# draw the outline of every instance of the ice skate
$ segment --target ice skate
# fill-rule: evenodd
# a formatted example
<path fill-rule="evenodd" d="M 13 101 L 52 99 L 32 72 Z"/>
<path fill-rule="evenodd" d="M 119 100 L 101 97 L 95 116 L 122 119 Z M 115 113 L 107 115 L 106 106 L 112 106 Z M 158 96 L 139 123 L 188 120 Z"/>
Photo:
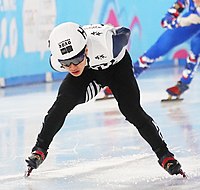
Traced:
<path fill-rule="evenodd" d="M 175 159 L 173 154 L 169 152 L 168 153 L 164 155 L 164 156 L 159 159 L 159 161 L 158 161 L 161 166 L 162 167 L 171 175 L 175 175 L 173 174 L 177 175 L 179 174 L 182 175 L 185 179 L 186 175 L 184 171 L 183 173 L 183 169 L 182 171 L 181 166 L 179 162 Z"/>
<path fill-rule="evenodd" d="M 149 68 L 149 66 L 145 60 L 148 58 L 145 57 L 140 57 L 137 62 L 135 62 L 133 66 L 134 70 L 134 75 L 136 79 L 142 72 L 148 68 Z"/>
<path fill-rule="evenodd" d="M 47 152 L 44 150 L 40 148 L 37 148 L 37 149 L 33 151 L 30 157 L 27 157 L 29 158 L 24 161 L 26 161 L 28 165 L 27 166 L 28 168 L 26 172 L 25 173 L 25 177 L 31 176 L 30 175 L 33 169 L 37 169 L 42 163 L 46 157 L 47 156 Z"/>
<path fill-rule="evenodd" d="M 168 94 L 168 98 L 166 99 L 162 99 L 161 102 L 165 102 L 176 101 L 180 101 L 184 99 L 179 97 L 185 92 L 185 91 L 189 89 L 188 85 L 184 84 L 180 81 L 178 81 L 176 85 L 167 89 L 166 90 Z"/>
<path fill-rule="evenodd" d="M 105 87 L 103 90 L 103 96 L 96 99 L 96 101 L 102 100 L 113 99 L 114 97 L 112 92 L 110 88 L 109 87 Z"/>

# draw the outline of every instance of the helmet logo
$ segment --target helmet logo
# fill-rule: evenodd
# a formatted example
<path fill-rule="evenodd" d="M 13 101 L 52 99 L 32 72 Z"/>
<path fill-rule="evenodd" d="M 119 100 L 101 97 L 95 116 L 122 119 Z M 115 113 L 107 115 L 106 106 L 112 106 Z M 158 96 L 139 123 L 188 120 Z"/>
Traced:
<path fill-rule="evenodd" d="M 72 52 L 73 50 L 70 39 L 66 39 L 68 40 L 65 40 L 61 42 L 58 44 L 62 55 L 64 55 L 64 54 Z"/>
<path fill-rule="evenodd" d="M 84 39 L 86 39 L 86 35 L 87 36 L 85 31 L 80 27 L 79 28 L 77 31 L 81 33 Z"/>

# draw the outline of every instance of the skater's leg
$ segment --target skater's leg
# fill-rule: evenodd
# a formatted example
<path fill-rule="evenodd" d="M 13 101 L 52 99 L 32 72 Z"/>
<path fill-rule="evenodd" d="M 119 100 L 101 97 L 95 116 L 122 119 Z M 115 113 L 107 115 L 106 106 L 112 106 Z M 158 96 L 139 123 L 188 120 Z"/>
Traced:
<path fill-rule="evenodd" d="M 118 103 L 120 111 L 121 111 L 128 121 L 134 125 L 135 125 L 139 132 L 143 137 L 150 145 L 152 147 L 153 151 L 155 151 L 158 157 L 160 157 L 165 153 L 168 151 L 166 144 L 163 140 L 159 130 L 152 118 L 148 115 L 146 113 L 142 108 L 140 104 L 140 94 L 138 86 L 136 81 L 133 75 L 131 62 L 128 54 L 120 63 L 119 63 L 115 66 L 116 68 L 115 75 L 113 81 L 110 86 L 111 89 Z"/>
<path fill-rule="evenodd" d="M 197 69 L 199 64 L 200 46 L 200 33 L 199 33 L 192 39 L 191 44 L 191 50 L 190 54 L 187 59 L 186 61 L 186 65 L 182 73 L 182 75 L 180 79 L 176 85 L 171 87 L 166 90 L 167 91 L 169 95 L 174 96 L 179 96 L 185 92 L 189 87 L 189 86 L 193 79 L 195 72 Z"/>
<path fill-rule="evenodd" d="M 118 103 L 120 110 L 127 120 L 135 126 L 141 135 L 151 147 L 157 156 L 162 167 L 163 167 L 171 174 L 176 174 L 180 173 L 180 165 L 176 159 L 174 159 L 174 155 L 169 151 L 160 131 L 154 120 L 143 110 L 140 104 L 140 94 L 138 86 L 136 81 L 133 75 L 131 62 L 128 54 L 121 62 L 116 65 L 115 71 L 116 75 L 115 75 L 110 87 Z M 169 163 L 168 161 L 172 161 L 171 167 L 165 167 Z M 164 160 L 168 160 L 166 163 Z"/>
<path fill-rule="evenodd" d="M 171 49 L 184 42 L 190 38 L 194 35 L 199 31 L 199 27 L 193 25 L 189 27 L 186 27 L 178 28 L 171 30 L 169 29 L 164 32 L 158 39 L 155 44 L 150 47 L 138 60 L 138 61 L 134 63 L 134 73 L 136 77 L 137 77 L 153 63 L 157 59 L 162 56 L 169 52 Z"/>
<path fill-rule="evenodd" d="M 81 88 L 82 90 L 81 85 L 77 84 L 79 83 L 77 79 L 77 78 L 70 76 L 72 75 L 67 75 L 67 76 L 63 81 L 59 89 L 58 94 L 56 100 L 52 106 L 49 110 L 47 115 L 45 116 L 42 129 L 38 136 L 37 142 L 36 143 L 36 147 L 38 147 L 42 148 L 46 150 L 49 148 L 49 145 L 53 139 L 53 138 L 58 131 L 59 131 L 63 124 L 67 115 L 75 106 L 84 101 L 83 99 L 85 94 L 84 93 L 86 92 L 80 90 Z"/>
<path fill-rule="evenodd" d="M 35 169 L 39 167 L 39 165 L 43 162 L 46 157 L 49 146 L 53 139 L 53 138 L 60 129 L 62 126 L 68 113 L 77 105 L 81 103 L 84 103 L 88 98 L 87 94 L 90 93 L 90 97 L 93 97 L 92 92 L 93 92 L 95 96 L 98 92 L 98 90 L 94 88 L 96 85 L 93 86 L 93 90 L 89 92 L 88 90 L 90 89 L 93 82 L 89 74 L 88 73 L 90 72 L 85 72 L 79 77 L 73 77 L 72 75 L 68 74 L 66 78 L 63 81 L 59 89 L 58 95 L 56 100 L 53 105 L 48 112 L 49 113 L 45 116 L 42 128 L 37 138 L 37 141 L 35 145 L 32 150 L 32 154 L 26 161 L 30 167 Z"/>
<path fill-rule="evenodd" d="M 187 63 L 183 72 L 182 71 L 182 76 L 180 80 L 183 83 L 187 85 L 189 85 L 191 82 L 194 76 L 194 74 L 197 69 L 199 63 L 199 59 L 198 61 L 200 54 L 200 31 L 191 41 L 191 53 L 188 58 L 187 61 Z"/>

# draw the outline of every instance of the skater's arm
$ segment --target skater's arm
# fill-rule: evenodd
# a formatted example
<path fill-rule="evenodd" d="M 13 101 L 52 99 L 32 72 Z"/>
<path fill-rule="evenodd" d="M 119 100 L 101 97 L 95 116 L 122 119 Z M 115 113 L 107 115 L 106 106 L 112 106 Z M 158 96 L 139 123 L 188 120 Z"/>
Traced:
<path fill-rule="evenodd" d="M 128 43 L 130 35 L 130 29 L 123 27 L 119 27 L 121 28 L 116 28 L 115 34 L 113 36 L 113 53 L 114 57 L 117 57 L 118 53 L 119 54 L 123 47 L 125 47 Z"/>

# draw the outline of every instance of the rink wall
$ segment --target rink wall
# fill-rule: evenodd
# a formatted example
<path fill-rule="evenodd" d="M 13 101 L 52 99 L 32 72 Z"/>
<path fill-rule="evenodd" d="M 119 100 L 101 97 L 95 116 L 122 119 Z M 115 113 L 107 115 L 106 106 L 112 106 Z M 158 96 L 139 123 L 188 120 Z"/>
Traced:
<path fill-rule="evenodd" d="M 66 21 L 71 21 L 79 23 L 82 25 L 92 23 L 110 23 L 116 26 L 123 25 L 130 28 L 132 32 L 129 45 L 128 47 L 133 61 L 155 42 L 157 38 L 164 30 L 160 25 L 160 21 L 163 16 L 169 7 L 173 4 L 174 0 L 87 0 L 76 0 L 72 1 L 52 0 L 8 0 L 10 1 L 2 0 L 0 3 L 0 87 L 49 81 L 62 79 L 67 73 L 57 73 L 53 71 L 49 64 L 49 56 L 50 54 L 47 47 L 47 40 L 50 32 L 53 28 L 56 25 Z M 165 60 L 172 60 L 174 57 L 178 58 L 182 56 L 181 52 L 187 51 L 188 47 L 187 42 L 179 47 L 176 48 L 163 58 Z"/>

